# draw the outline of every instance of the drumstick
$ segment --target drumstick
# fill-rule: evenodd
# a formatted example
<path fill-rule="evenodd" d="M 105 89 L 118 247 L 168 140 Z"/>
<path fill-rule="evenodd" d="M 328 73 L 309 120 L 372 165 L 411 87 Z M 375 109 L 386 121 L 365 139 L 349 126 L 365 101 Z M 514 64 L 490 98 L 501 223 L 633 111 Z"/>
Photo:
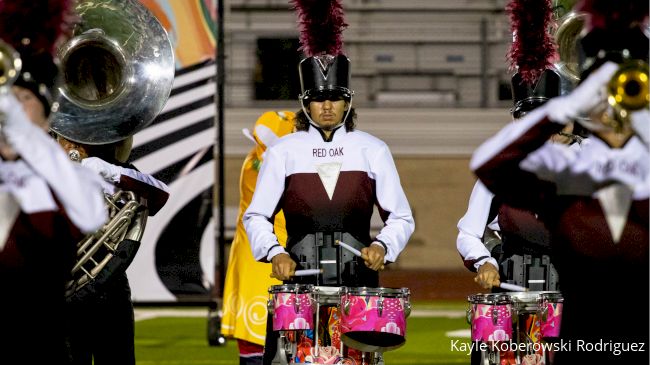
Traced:
<path fill-rule="evenodd" d="M 294 276 L 303 276 L 318 275 L 322 273 L 324 271 L 321 269 L 304 269 L 302 270 L 296 270 L 293 275 Z"/>
<path fill-rule="evenodd" d="M 362 255 L 360 251 L 347 244 L 342 241 L 338 240 L 335 242 L 355 255 L 359 257 L 363 256 Z M 382 265 L 379 270 L 383 270 L 384 269 L 384 265 Z"/>
<path fill-rule="evenodd" d="M 517 291 L 521 292 L 525 292 L 529 291 L 529 289 L 525 287 L 512 284 L 504 283 L 500 283 L 499 287 L 506 290 Z"/>
<path fill-rule="evenodd" d="M 345 243 L 343 241 L 337 240 L 336 242 L 344 248 L 346 249 L 355 255 L 361 257 L 361 253 L 360 251 Z"/>
<path fill-rule="evenodd" d="M 292 276 L 304 276 L 315 275 L 319 275 L 324 271 L 321 269 L 305 269 L 301 270 L 296 270 Z M 269 277 L 278 279 L 277 278 L 274 274 L 275 273 L 271 273 Z"/>

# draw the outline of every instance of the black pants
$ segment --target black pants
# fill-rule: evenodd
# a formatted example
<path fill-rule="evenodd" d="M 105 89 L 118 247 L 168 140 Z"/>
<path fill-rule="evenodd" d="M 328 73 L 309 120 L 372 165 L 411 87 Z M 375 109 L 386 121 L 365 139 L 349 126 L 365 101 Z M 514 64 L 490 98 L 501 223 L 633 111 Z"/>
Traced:
<path fill-rule="evenodd" d="M 65 304 L 62 280 L 51 281 L 46 277 L 20 277 L 12 275 L 0 278 L 0 364 L 4 365 L 37 364 L 70 364 L 70 358 L 66 338 Z"/>
<path fill-rule="evenodd" d="M 68 317 L 70 321 L 70 347 L 74 365 L 92 365 L 94 360 L 94 365 L 135 365 L 134 338 L 134 315 L 129 284 L 125 272 L 113 278 L 102 287 L 95 295 L 84 298 L 83 301 L 70 303 L 68 307 Z"/>
<path fill-rule="evenodd" d="M 39 240 L 36 232 L 34 241 L 19 248 L 22 264 L 15 262 L 10 265 L 0 264 L 0 365 L 25 364 L 70 364 L 70 359 L 66 338 L 65 303 L 65 283 L 68 279 L 74 256 L 74 245 L 57 244 L 53 241 Z M 61 243 L 70 239 L 62 236 Z"/>

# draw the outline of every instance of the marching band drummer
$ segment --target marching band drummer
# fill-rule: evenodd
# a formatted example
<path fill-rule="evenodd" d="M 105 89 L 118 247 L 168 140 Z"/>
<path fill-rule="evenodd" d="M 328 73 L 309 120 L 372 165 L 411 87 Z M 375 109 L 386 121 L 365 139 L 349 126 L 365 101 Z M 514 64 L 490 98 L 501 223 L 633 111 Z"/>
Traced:
<path fill-rule="evenodd" d="M 105 281 L 95 280 L 82 288 L 83 294 L 76 294 L 69 298 L 70 346 L 74 365 L 106 364 L 135 364 L 134 331 L 134 317 L 130 288 L 126 272 L 128 266 L 134 258 L 139 242 L 133 243 L 135 248 L 124 257 L 119 255 L 112 260 L 121 260 L 115 271 L 111 273 Z M 167 202 L 169 195 L 169 187 L 151 175 L 138 171 L 135 166 L 126 162 L 131 151 L 132 137 L 111 144 L 91 145 L 71 141 L 57 134 L 57 141 L 73 160 L 77 160 L 84 166 L 103 178 L 104 193 L 111 195 L 120 190 L 133 192 L 145 201 L 149 216 L 155 215 Z M 97 327 L 103 330 L 88 337 Z"/>
<path fill-rule="evenodd" d="M 583 2 L 580 8 L 588 13 L 590 27 L 581 42 L 586 59 L 582 66 L 581 84 L 571 93 L 551 100 L 525 117 L 522 121 L 510 125 L 479 147 L 471 159 L 471 167 L 487 187 L 512 205 L 535 209 L 552 234 L 558 272 L 561 278 L 564 301 L 561 336 L 565 343 L 572 343 L 572 348 L 556 352 L 555 364 L 596 363 L 619 364 L 648 363 L 648 314 L 649 224 L 648 209 L 650 158 L 645 133 L 650 117 L 646 106 L 637 111 L 629 111 L 630 122 L 620 123 L 608 102 L 606 87 L 624 61 L 648 60 L 648 40 L 644 33 L 648 12 L 648 3 L 644 1 L 616 2 L 594 0 Z M 578 151 L 562 145 L 546 143 L 549 136 L 560 130 L 570 121 L 578 119 L 591 130 L 591 142 Z M 626 92 L 647 93 L 647 76 L 645 88 L 629 84 Z M 579 118 L 588 114 L 591 122 Z M 636 130 L 638 125 L 645 127 L 643 131 Z M 612 292 L 611 300 L 603 297 Z"/>
<path fill-rule="evenodd" d="M 327 1 L 295 2 L 303 18 L 302 49 L 308 57 L 300 62 L 299 71 L 302 92 L 300 99 L 302 109 L 296 113 L 296 132 L 281 138 L 268 147 L 251 204 L 244 215 L 243 220 L 255 260 L 272 263 L 273 276 L 285 281 L 292 279 L 299 262 L 302 268 L 323 269 L 323 274 L 300 282 L 328 286 L 378 286 L 378 272 L 387 262 L 394 262 L 407 243 L 414 230 L 414 220 L 393 159 L 387 145 L 376 137 L 355 128 L 356 113 L 351 104 L 353 92 L 349 89 L 350 73 L 350 60 L 341 53 L 342 8 L 339 0 Z M 347 262 L 344 270 L 337 271 L 334 265 L 342 265 L 335 253 L 342 249 L 334 244 L 337 238 L 360 249 L 362 261 Z M 288 237 L 286 250 L 280 245 L 273 229 L 273 217 L 280 209 L 284 212 Z M 385 224 L 375 239 L 370 237 L 370 223 L 375 203 Z M 309 261 L 313 255 L 334 264 L 323 264 Z M 268 346 L 265 350 L 265 363 L 274 355 Z M 267 333 L 267 345 L 273 342 Z M 333 14 L 337 15 L 337 19 L 327 19 Z M 324 37 L 316 41 L 316 34 Z M 331 29 L 321 25 L 331 25 Z"/>
<path fill-rule="evenodd" d="M 395 165 L 387 145 L 381 140 L 355 128 L 356 113 L 351 104 L 353 92 L 349 89 L 350 60 L 337 49 L 318 49 L 303 43 L 305 54 L 315 54 L 303 60 L 299 66 L 302 93 L 300 99 L 302 109 L 296 113 L 296 132 L 281 138 L 267 149 L 252 201 L 243 218 L 254 256 L 259 261 L 272 262 L 274 276 L 281 280 L 289 280 L 296 270 L 296 260 L 280 245 L 273 231 L 273 217 L 280 208 L 285 212 L 288 235 L 287 247 L 289 251 L 307 235 L 313 235 L 318 232 L 346 232 L 364 246 L 361 250 L 366 268 L 376 273 L 362 270 L 363 279 L 360 285 L 376 286 L 378 282 L 376 271 L 380 270 L 386 262 L 394 262 L 405 246 L 414 230 L 414 220 Z M 374 203 L 386 225 L 374 239 L 369 237 L 370 223 Z"/>
<path fill-rule="evenodd" d="M 466 267 L 477 274 L 474 280 L 484 289 L 498 288 L 502 281 L 529 288 L 534 291 L 559 291 L 559 283 L 556 270 L 551 262 L 551 250 L 550 235 L 543 223 L 536 218 L 535 212 L 517 208 L 501 203 L 500 197 L 496 197 L 478 180 L 470 196 L 467 212 L 458 222 L 457 248 Z M 513 106 L 511 113 L 515 122 L 549 100 L 560 95 L 566 80 L 552 67 L 551 61 L 556 55 L 554 43 L 548 31 L 552 18 L 552 8 L 550 2 L 538 2 L 532 10 L 533 5 L 525 1 L 512 0 L 505 9 L 509 15 L 514 38 L 508 54 L 512 69 L 516 71 L 511 80 Z M 552 142 L 568 144 L 577 149 L 581 148 L 583 128 L 571 122 L 562 131 L 549 137 Z"/>
<path fill-rule="evenodd" d="M 50 1 L 46 4 L 27 1 L 0 1 L 0 37 L 19 52 L 23 64 L 22 71 L 10 92 L 0 94 L 0 110 L 2 114 L 0 151 L 0 273 L 0 364 L 47 363 L 68 364 L 70 359 L 65 337 L 64 309 L 65 301 L 64 291 L 74 260 L 76 243 L 87 233 L 93 232 L 103 225 L 107 217 L 101 190 L 101 181 L 95 174 L 72 162 L 46 132 L 58 68 L 49 51 L 61 33 L 61 19 L 67 9 L 61 1 Z M 46 24 L 56 29 L 42 29 Z M 28 30 L 17 25 L 29 26 Z"/>

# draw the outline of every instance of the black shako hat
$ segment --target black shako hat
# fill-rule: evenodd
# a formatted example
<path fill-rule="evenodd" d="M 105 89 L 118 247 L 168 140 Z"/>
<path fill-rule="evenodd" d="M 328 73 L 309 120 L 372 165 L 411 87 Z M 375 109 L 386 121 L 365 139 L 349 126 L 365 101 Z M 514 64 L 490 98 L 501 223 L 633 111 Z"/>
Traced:
<path fill-rule="evenodd" d="M 543 104 L 551 98 L 559 96 L 561 92 L 561 79 L 558 73 L 551 69 L 545 69 L 534 84 L 527 84 L 522 78 L 520 73 L 516 73 L 511 77 L 512 97 L 514 105 L 511 111 L 514 118 L 521 118 L 522 114 L 530 111 Z"/>
<path fill-rule="evenodd" d="M 349 87 L 350 83 L 350 70 L 351 66 L 350 61 L 345 55 L 340 54 L 336 56 L 326 54 L 304 58 L 299 65 L 299 72 L 301 88 L 300 100 L 306 105 L 311 101 L 317 98 L 325 96 L 329 98 L 341 98 L 347 101 L 351 99 L 353 92 Z"/>

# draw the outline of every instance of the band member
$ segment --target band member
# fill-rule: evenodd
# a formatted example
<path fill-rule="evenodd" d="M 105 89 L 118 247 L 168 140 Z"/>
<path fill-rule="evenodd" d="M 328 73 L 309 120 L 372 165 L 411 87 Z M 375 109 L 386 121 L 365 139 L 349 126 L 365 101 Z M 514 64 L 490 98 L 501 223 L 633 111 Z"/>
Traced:
<path fill-rule="evenodd" d="M 3 41 L 3 58 L 12 64 L 14 55 L 4 44 L 11 46 L 21 55 L 22 69 L 11 91 L 8 84 L 1 86 L 7 90 L 0 94 L 0 111 L 2 115 L 0 149 L 0 291 L 0 363 L 7 364 L 31 363 L 47 363 L 68 364 L 70 359 L 66 344 L 64 314 L 64 289 L 73 263 L 75 244 L 84 234 L 96 231 L 105 221 L 107 216 L 101 192 L 101 182 L 96 176 L 82 167 L 72 163 L 46 132 L 58 68 L 53 61 L 50 51 L 62 33 L 62 18 L 67 9 L 63 2 L 0 1 L 0 37 Z M 3 69 L 5 77 L 11 78 L 10 69 Z"/>
<path fill-rule="evenodd" d="M 237 339 L 240 357 L 240 364 L 245 365 L 261 364 L 264 348 L 264 339 L 266 335 L 266 309 L 269 286 L 280 284 L 278 280 L 270 277 L 271 271 L 269 265 L 258 262 L 253 258 L 242 220 L 244 213 L 248 207 L 252 198 L 260 168 L 264 161 L 264 154 L 268 145 L 272 145 L 277 139 L 292 132 L 294 127 L 294 113 L 287 111 L 268 111 L 261 115 L 256 122 L 252 133 L 246 128 L 243 133 L 255 143 L 243 163 L 240 178 L 240 204 L 237 227 L 230 251 L 224 291 L 224 302 L 221 332 L 224 336 L 231 336 Z M 280 210 L 274 217 L 274 231 L 281 245 L 286 244 L 286 232 L 283 214 Z"/>
<path fill-rule="evenodd" d="M 136 254 L 139 243 L 126 239 L 119 246 L 134 247 L 123 251 L 124 255 L 116 254 L 112 260 L 118 262 L 110 265 L 111 272 L 96 278 L 69 297 L 68 314 L 70 325 L 70 346 L 74 365 L 107 364 L 135 364 L 134 335 L 134 316 L 130 289 L 126 270 Z M 165 184 L 152 176 L 139 171 L 132 165 L 126 162 L 130 153 L 132 137 L 111 144 L 91 145 L 73 142 L 57 134 L 57 141 L 72 158 L 80 161 L 81 165 L 102 177 L 104 194 L 113 195 L 119 190 L 131 191 L 144 201 L 149 215 L 153 216 L 163 207 L 169 196 L 169 189 Z M 87 335 L 97 328 L 102 329 L 92 336 Z"/>
<path fill-rule="evenodd" d="M 394 262 L 405 246 L 414 229 L 413 217 L 391 154 L 385 142 L 355 128 L 356 113 L 351 104 L 353 92 L 349 87 L 350 75 L 350 60 L 341 53 L 340 33 L 344 25 L 340 1 L 296 1 L 303 26 L 301 35 L 302 49 L 308 57 L 299 63 L 301 90 L 300 101 L 302 109 L 296 115 L 296 132 L 281 138 L 267 149 L 252 201 L 243 218 L 255 260 L 271 263 L 273 275 L 280 280 L 332 286 L 378 286 L 378 272 L 387 262 Z M 273 228 L 273 218 L 280 209 L 284 212 L 288 237 L 286 249 L 280 245 Z M 386 225 L 375 238 L 370 238 L 370 220 L 376 204 Z M 345 254 L 342 248 L 336 244 L 337 239 L 357 247 L 361 252 L 361 259 Z M 292 278 L 296 269 L 323 269 L 322 275 L 312 277 Z M 268 345 L 265 351 L 265 362 L 276 352 Z"/>
<path fill-rule="evenodd" d="M 500 197 L 496 197 L 478 180 L 471 193 L 467 212 L 458 223 L 457 248 L 467 268 L 477 273 L 475 280 L 480 286 L 486 289 L 499 286 L 502 281 L 540 291 L 559 290 L 559 283 L 556 270 L 551 263 L 551 252 L 550 235 L 543 223 L 537 219 L 534 212 L 520 209 L 502 203 Z M 559 95 L 559 76 L 550 68 L 533 88 L 528 88 L 530 94 L 527 99 L 535 99 L 535 103 L 521 104 L 522 99 L 517 100 L 517 95 L 513 95 L 516 107 L 512 114 L 521 117 L 549 99 Z M 582 137 L 572 133 L 575 126 L 571 123 L 561 132 L 550 137 L 552 142 L 570 144 L 574 148 L 580 148 Z M 513 81 L 513 90 L 517 90 L 517 84 Z"/>
<path fill-rule="evenodd" d="M 256 192 L 250 205 L 244 216 L 244 224 L 250 240 L 254 256 L 258 260 L 272 263 L 273 273 L 278 279 L 287 280 L 291 278 L 300 259 L 296 255 L 292 258 L 289 253 L 318 232 L 328 235 L 332 245 L 334 233 L 347 234 L 361 249 L 365 265 L 358 267 L 361 284 L 371 286 L 378 285 L 376 272 L 387 262 L 393 262 L 403 249 L 414 229 L 413 218 L 388 146 L 377 138 L 355 129 L 356 112 L 351 106 L 352 92 L 349 88 L 350 62 L 346 56 L 332 52 L 323 54 L 327 50 L 310 49 L 303 44 L 303 50 L 308 54 L 318 54 L 302 60 L 299 67 L 302 92 L 300 99 L 302 108 L 296 115 L 297 132 L 282 138 L 266 151 L 266 160 L 261 169 Z M 287 251 L 279 244 L 272 225 L 273 216 L 279 208 L 285 212 L 288 234 Z M 374 239 L 370 238 L 369 231 L 372 208 L 376 202 L 386 225 Z M 324 283 L 337 284 L 336 279 L 325 276 Z"/>
<path fill-rule="evenodd" d="M 557 273 L 551 262 L 550 236 L 547 228 L 536 218 L 535 213 L 503 204 L 479 180 L 472 191 L 467 213 L 458 223 L 457 247 L 467 268 L 477 273 L 475 280 L 480 286 L 486 289 L 499 286 L 501 281 L 526 287 L 538 291 L 559 290 Z M 516 0 L 511 0 L 506 9 L 510 17 L 513 42 L 508 53 L 512 68 L 515 72 L 511 80 L 513 102 L 512 117 L 517 120 L 552 98 L 560 95 L 563 83 L 559 73 L 555 71 L 551 62 L 556 57 L 555 46 L 548 31 L 551 21 L 552 9 L 550 1 L 542 1 L 532 4 Z M 550 138 L 554 142 L 571 144 L 578 149 L 582 138 L 573 133 L 574 125 L 570 122 L 565 129 Z"/>
<path fill-rule="evenodd" d="M 649 228 L 648 206 L 650 167 L 648 147 L 634 128 L 635 122 L 647 125 L 650 121 L 647 105 L 639 111 L 629 110 L 617 114 L 608 102 L 607 86 L 617 73 L 616 80 L 630 80 L 622 63 L 627 62 L 644 65 L 647 76 L 648 40 L 644 33 L 648 12 L 648 2 L 634 1 L 626 2 L 584 1 L 578 9 L 588 13 L 587 33 L 581 40 L 585 60 L 582 64 L 581 84 L 568 95 L 553 99 L 518 122 L 509 125 L 479 148 L 472 158 L 471 167 L 486 186 L 510 205 L 535 210 L 550 231 L 564 298 L 564 308 L 561 337 L 574 345 L 571 350 L 556 352 L 556 365 L 591 362 L 614 364 L 647 363 L 648 352 L 639 350 L 648 346 L 648 311 L 633 308 L 648 308 Z M 578 151 L 562 145 L 547 143 L 548 138 L 573 120 L 578 120 L 590 129 L 591 142 Z M 620 88 L 621 94 L 613 94 L 610 100 L 614 101 L 647 94 L 647 83 L 637 82 Z M 625 294 L 625 300 L 608 302 L 606 309 L 592 301 L 594 295 L 604 290 L 614 290 Z M 616 343 L 626 348 L 622 351 L 592 350 L 601 343 Z M 592 320 L 604 316 L 604 311 L 617 314 L 614 320 Z M 591 121 L 584 119 L 587 114 Z"/>

